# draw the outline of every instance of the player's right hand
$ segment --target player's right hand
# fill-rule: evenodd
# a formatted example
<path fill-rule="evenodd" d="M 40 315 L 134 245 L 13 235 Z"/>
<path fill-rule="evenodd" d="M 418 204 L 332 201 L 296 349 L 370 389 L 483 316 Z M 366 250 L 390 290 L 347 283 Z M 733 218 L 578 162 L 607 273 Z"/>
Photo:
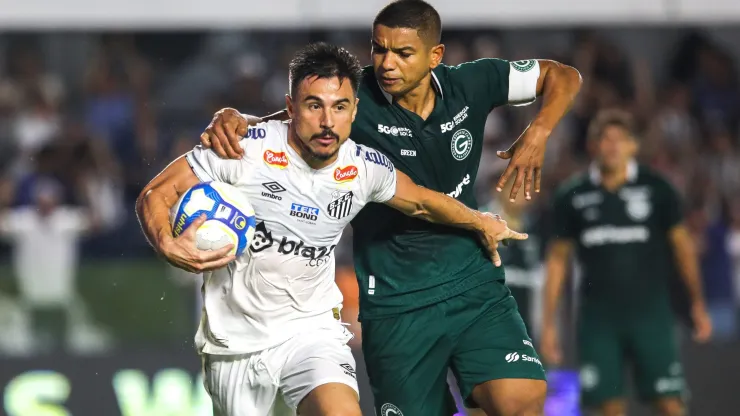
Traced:
<path fill-rule="evenodd" d="M 559 340 L 559 335 L 555 325 L 543 325 L 541 333 L 541 340 L 538 353 L 545 363 L 552 365 L 560 365 L 562 362 L 562 353 Z"/>
<path fill-rule="evenodd" d="M 239 144 L 240 139 L 247 134 L 248 125 L 248 121 L 238 110 L 231 108 L 224 108 L 216 112 L 211 122 L 200 137 L 201 144 L 206 148 L 210 148 L 220 157 L 226 159 L 241 159 L 243 150 Z"/>
<path fill-rule="evenodd" d="M 196 231 L 207 219 L 206 215 L 201 215 L 179 236 L 162 242 L 160 246 L 160 252 L 167 260 L 171 264 L 176 267 L 192 273 L 200 273 L 218 269 L 223 267 L 234 261 L 236 257 L 228 254 L 234 245 L 228 245 L 218 250 L 210 251 L 199 250 L 196 246 Z"/>
<path fill-rule="evenodd" d="M 510 229 L 507 225 L 506 221 L 496 214 L 486 213 L 481 213 L 482 225 L 480 232 L 480 236 L 481 240 L 489 252 L 493 262 L 496 267 L 502 266 L 500 256 L 497 250 L 499 241 L 506 244 L 506 240 L 527 240 L 528 234 L 518 232 Z"/>

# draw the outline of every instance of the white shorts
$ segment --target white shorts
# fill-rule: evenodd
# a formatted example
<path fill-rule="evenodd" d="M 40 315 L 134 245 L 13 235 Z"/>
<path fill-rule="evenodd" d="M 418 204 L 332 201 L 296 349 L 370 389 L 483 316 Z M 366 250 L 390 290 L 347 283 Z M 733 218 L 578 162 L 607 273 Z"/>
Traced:
<path fill-rule="evenodd" d="M 338 324 L 335 329 L 320 329 L 298 335 L 279 345 L 262 351 L 241 355 L 204 355 L 204 382 L 205 388 L 212 398 L 214 416 L 294 416 L 298 405 L 312 390 L 321 385 L 329 383 L 341 383 L 349 386 L 359 394 L 356 378 L 354 358 L 347 344 L 352 335 L 345 327 Z"/>

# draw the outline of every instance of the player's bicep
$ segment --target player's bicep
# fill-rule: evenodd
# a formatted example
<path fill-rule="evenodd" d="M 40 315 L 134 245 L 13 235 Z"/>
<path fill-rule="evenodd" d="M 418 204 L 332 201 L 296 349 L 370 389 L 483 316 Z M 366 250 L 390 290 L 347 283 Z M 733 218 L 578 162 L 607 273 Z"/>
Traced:
<path fill-rule="evenodd" d="M 170 207 L 175 204 L 178 198 L 189 189 L 201 181 L 187 160 L 185 156 L 181 156 L 169 165 L 153 179 L 144 189 L 141 194 L 142 197 L 147 197 L 150 193 L 155 192 L 164 197 Z"/>

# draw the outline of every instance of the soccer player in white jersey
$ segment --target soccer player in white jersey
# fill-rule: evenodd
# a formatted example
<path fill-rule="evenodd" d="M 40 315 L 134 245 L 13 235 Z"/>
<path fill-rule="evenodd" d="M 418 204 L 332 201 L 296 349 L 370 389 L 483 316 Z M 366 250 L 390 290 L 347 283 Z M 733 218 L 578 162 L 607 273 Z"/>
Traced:
<path fill-rule="evenodd" d="M 358 145 L 348 138 L 357 108 L 356 94 L 362 70 L 356 58 L 344 49 L 325 44 L 312 44 L 297 53 L 290 66 L 290 93 L 285 100 L 293 122 L 271 121 L 252 127 L 240 143 L 245 155 L 239 160 L 221 160 L 212 150 L 198 147 L 172 163 L 144 189 L 137 203 L 137 213 L 149 242 L 174 265 L 191 271 L 205 271 L 203 316 L 196 338 L 197 349 L 204 357 L 205 386 L 213 401 L 215 414 L 224 416 L 313 415 L 360 415 L 354 359 L 346 343 L 352 336 L 340 322 L 342 296 L 334 280 L 334 250 L 346 225 L 368 202 L 384 203 L 414 217 L 477 231 L 494 258 L 497 242 L 506 239 L 525 239 L 526 235 L 509 230 L 500 218 L 484 215 L 447 196 L 415 185 L 406 175 L 396 170 L 387 157 L 372 149 Z M 220 181 L 234 185 L 246 193 L 254 207 L 259 226 L 247 254 L 235 258 L 227 255 L 229 247 L 210 253 L 196 250 L 193 235 L 203 217 L 178 238 L 173 238 L 167 214 L 181 194 L 200 181 Z"/>

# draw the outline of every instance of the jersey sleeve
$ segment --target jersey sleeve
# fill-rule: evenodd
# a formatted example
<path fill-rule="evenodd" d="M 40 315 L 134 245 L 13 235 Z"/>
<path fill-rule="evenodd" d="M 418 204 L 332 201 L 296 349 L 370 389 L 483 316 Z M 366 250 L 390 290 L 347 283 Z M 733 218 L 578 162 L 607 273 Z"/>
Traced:
<path fill-rule="evenodd" d="M 203 182 L 217 181 L 231 184 L 235 184 L 244 173 L 248 158 L 260 154 L 264 142 L 269 135 L 280 135 L 285 128 L 281 121 L 270 121 L 248 127 L 247 133 L 239 143 L 244 152 L 244 156 L 238 160 L 221 158 L 213 151 L 200 145 L 196 146 L 193 150 L 186 154 L 186 158 L 195 175 Z"/>
<path fill-rule="evenodd" d="M 62 210 L 63 219 L 62 226 L 64 231 L 73 234 L 81 234 L 90 230 L 93 225 L 89 214 L 86 210 L 69 207 Z"/>
<path fill-rule="evenodd" d="M 576 239 L 578 234 L 576 218 L 575 215 L 576 213 L 572 203 L 572 193 L 562 190 L 555 195 L 553 206 L 551 222 L 552 237 L 560 239 Z"/>
<path fill-rule="evenodd" d="M 540 73 L 539 62 L 534 59 L 519 61 L 510 61 L 494 58 L 483 58 L 457 66 L 458 75 L 463 83 L 468 86 L 468 94 L 473 95 L 475 100 L 485 104 L 489 110 L 506 104 L 515 105 L 526 105 L 535 101 L 536 97 L 537 84 Z"/>
<path fill-rule="evenodd" d="M 683 205 L 682 200 L 677 191 L 668 181 L 661 179 L 661 184 L 658 195 L 660 208 L 659 210 L 660 214 L 657 218 L 661 221 L 660 228 L 667 231 L 682 222 L 684 218 Z"/>
<path fill-rule="evenodd" d="M 213 151 L 198 144 L 193 150 L 186 154 L 186 159 L 196 176 L 203 182 L 217 181 L 232 184 L 236 183 L 242 171 L 242 160 L 230 160 L 222 159 Z M 244 139 L 239 143 L 244 147 L 242 144 L 246 139 Z"/>
<path fill-rule="evenodd" d="M 367 187 L 368 201 L 382 203 L 386 202 L 395 196 L 396 189 L 396 169 L 392 162 L 384 155 L 380 152 L 370 148 L 364 147 L 358 145 L 358 153 L 363 160 L 367 177 L 365 183 Z"/>

